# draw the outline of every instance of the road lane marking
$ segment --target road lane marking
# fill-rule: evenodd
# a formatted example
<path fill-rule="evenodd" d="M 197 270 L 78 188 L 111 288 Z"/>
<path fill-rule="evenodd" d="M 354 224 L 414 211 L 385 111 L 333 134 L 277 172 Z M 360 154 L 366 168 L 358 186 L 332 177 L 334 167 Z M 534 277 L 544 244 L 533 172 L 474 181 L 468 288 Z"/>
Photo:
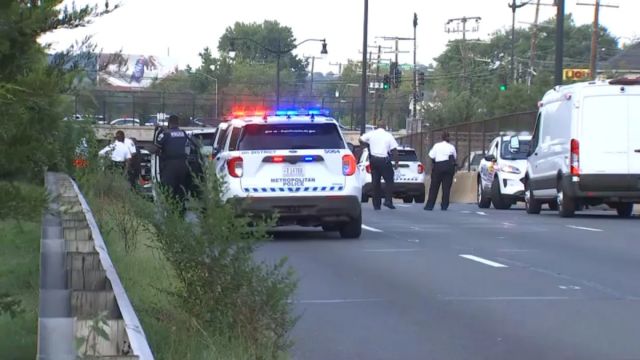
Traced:
<path fill-rule="evenodd" d="M 424 249 L 409 248 L 405 248 L 395 249 L 391 248 L 389 249 L 365 249 L 362 251 L 369 252 L 409 252 L 420 251 Z"/>
<path fill-rule="evenodd" d="M 470 214 L 471 212 L 472 211 L 463 210 L 465 211 L 460 211 L 460 213 L 466 214 Z"/>
<path fill-rule="evenodd" d="M 371 227 L 370 227 L 366 225 L 363 224 L 361 225 L 362 229 L 363 229 L 374 232 L 382 232 L 384 231 Z"/>
<path fill-rule="evenodd" d="M 479 257 L 472 255 L 464 254 L 460 254 L 459 256 L 464 258 L 478 262 L 494 267 L 501 268 L 505 268 L 509 266 L 499 263 Z"/>
<path fill-rule="evenodd" d="M 476 214 L 484 216 L 488 215 L 486 213 L 481 211 L 477 211 Z"/>
<path fill-rule="evenodd" d="M 407 208 L 412 206 L 411 205 L 401 204 L 395 204 L 395 206 Z"/>
<path fill-rule="evenodd" d="M 324 304 L 345 303 L 369 302 L 377 302 L 385 300 L 381 298 L 367 298 L 357 299 L 359 298 L 351 299 L 346 299 L 328 299 L 306 300 L 296 300 L 294 301 L 290 300 L 289 303 L 310 304 Z"/>
<path fill-rule="evenodd" d="M 602 232 L 603 230 L 601 229 L 585 227 L 571 225 L 567 225 L 567 227 L 575 229 L 590 231 L 595 232 Z"/>
<path fill-rule="evenodd" d="M 577 299 L 572 297 L 550 296 L 521 296 L 517 297 L 513 296 L 504 296 L 502 297 L 441 297 L 442 300 L 457 301 L 525 301 L 548 300 L 564 300 Z"/>
<path fill-rule="evenodd" d="M 516 253 L 523 252 L 529 252 L 536 251 L 538 250 L 526 249 L 497 249 L 498 252 Z"/>

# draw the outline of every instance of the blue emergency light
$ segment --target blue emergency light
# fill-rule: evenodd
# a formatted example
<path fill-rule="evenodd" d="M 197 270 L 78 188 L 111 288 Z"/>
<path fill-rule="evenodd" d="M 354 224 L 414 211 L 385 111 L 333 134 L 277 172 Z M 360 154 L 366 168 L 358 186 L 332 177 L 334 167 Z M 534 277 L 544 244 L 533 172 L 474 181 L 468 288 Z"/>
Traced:
<path fill-rule="evenodd" d="M 321 115 L 328 116 L 329 114 L 329 109 L 313 108 L 309 109 L 280 109 L 275 111 L 275 116 L 294 116 Z"/>

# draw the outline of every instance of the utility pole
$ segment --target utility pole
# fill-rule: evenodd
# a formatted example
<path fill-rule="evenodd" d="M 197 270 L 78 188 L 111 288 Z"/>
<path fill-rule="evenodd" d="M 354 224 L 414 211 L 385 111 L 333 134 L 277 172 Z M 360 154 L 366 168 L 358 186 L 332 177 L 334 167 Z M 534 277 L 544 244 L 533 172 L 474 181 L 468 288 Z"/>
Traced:
<path fill-rule="evenodd" d="M 418 99 L 417 92 L 418 92 L 417 85 L 417 43 L 416 39 L 418 22 L 417 13 L 414 13 L 413 24 L 414 35 L 413 36 L 414 41 L 413 72 L 413 97 L 412 120 L 412 124 L 417 128 L 417 97 Z M 415 129 L 413 130 L 419 130 Z"/>
<path fill-rule="evenodd" d="M 591 43 L 590 70 L 592 79 L 596 79 L 597 75 L 598 44 L 599 40 L 599 13 L 601 7 L 618 8 L 620 7 L 616 5 L 611 5 L 601 4 L 600 0 L 595 0 L 595 4 L 586 3 L 582 3 L 578 2 L 577 5 L 584 6 L 594 6 L 594 17 L 592 35 Z"/>
<path fill-rule="evenodd" d="M 334 66 L 338 66 L 338 75 L 341 75 L 342 71 L 342 65 L 344 64 L 339 62 L 335 63 L 331 63 L 330 61 L 329 65 Z"/>
<path fill-rule="evenodd" d="M 310 83 L 309 96 L 312 97 L 313 95 L 314 75 L 314 73 L 315 59 L 320 57 L 310 56 L 304 56 L 308 59 L 311 59 L 311 64 L 310 79 Z"/>
<path fill-rule="evenodd" d="M 557 10 L 556 19 L 556 35 L 555 62 L 555 76 L 554 74 L 555 85 L 562 85 L 563 79 L 563 64 L 564 42 L 564 27 L 565 5 L 565 0 L 555 0 L 556 10 Z"/>
<path fill-rule="evenodd" d="M 366 99 L 368 90 L 367 81 L 367 51 L 368 39 L 368 0 L 364 0 L 364 11 L 363 34 L 362 57 L 362 68 L 361 91 L 361 97 L 362 117 L 360 127 L 360 131 L 361 135 L 365 133 L 366 127 Z"/>
<path fill-rule="evenodd" d="M 377 113 L 378 105 L 378 96 L 379 98 L 378 85 L 380 80 L 379 77 L 379 71 L 381 55 L 381 45 L 378 45 L 377 61 L 376 66 L 375 84 L 374 89 L 374 125 L 377 125 L 378 116 Z"/>
<path fill-rule="evenodd" d="M 513 77 L 513 82 L 515 85 L 517 78 L 517 70 L 515 64 L 515 24 L 516 10 L 527 5 L 530 1 L 523 2 L 519 4 L 516 3 L 516 0 L 512 0 L 512 3 L 508 5 L 512 11 L 512 18 L 511 41 L 511 73 Z"/>
<path fill-rule="evenodd" d="M 529 67 L 530 73 L 529 71 L 530 76 L 535 64 L 536 55 L 537 47 L 538 25 L 539 19 L 539 13 L 541 0 L 537 0 L 536 5 L 535 16 L 534 20 L 532 36 L 531 41 L 530 52 Z"/>
<path fill-rule="evenodd" d="M 462 33 L 462 40 L 461 51 L 463 71 L 463 84 L 466 88 L 467 80 L 466 55 L 465 51 L 466 37 L 466 32 L 477 32 L 479 29 L 479 22 L 481 21 L 481 17 L 463 17 L 461 18 L 457 18 L 449 19 L 445 24 L 445 32 L 450 33 Z M 467 21 L 474 20 L 476 25 L 471 27 L 471 30 L 467 30 Z"/>

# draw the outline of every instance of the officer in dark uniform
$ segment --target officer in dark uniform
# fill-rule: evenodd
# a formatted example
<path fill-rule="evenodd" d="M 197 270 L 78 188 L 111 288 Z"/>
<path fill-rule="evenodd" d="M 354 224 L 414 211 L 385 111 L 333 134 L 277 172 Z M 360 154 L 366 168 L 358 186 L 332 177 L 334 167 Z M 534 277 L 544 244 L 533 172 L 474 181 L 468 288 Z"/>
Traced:
<path fill-rule="evenodd" d="M 179 119 L 177 115 L 171 115 L 168 120 L 168 128 L 159 132 L 154 142 L 158 150 L 160 159 L 160 179 L 161 183 L 180 204 L 182 213 L 186 208 L 185 204 L 187 181 L 189 170 L 187 162 L 189 145 L 189 140 L 187 134 L 178 127 Z"/>

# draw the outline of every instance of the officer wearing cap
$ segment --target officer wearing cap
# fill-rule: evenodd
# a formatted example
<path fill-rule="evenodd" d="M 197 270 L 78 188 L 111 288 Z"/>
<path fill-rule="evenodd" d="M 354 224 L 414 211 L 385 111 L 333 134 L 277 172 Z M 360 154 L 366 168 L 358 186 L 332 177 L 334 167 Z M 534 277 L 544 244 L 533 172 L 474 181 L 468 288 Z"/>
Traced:
<path fill-rule="evenodd" d="M 442 141 L 435 144 L 428 154 L 432 161 L 433 166 L 431 176 L 431 180 L 428 197 L 424 210 L 433 210 L 440 187 L 442 184 L 442 189 L 441 210 L 446 211 L 449 205 L 450 192 L 456 168 L 456 161 L 457 155 L 455 147 L 449 143 L 450 135 L 446 130 L 442 134 Z"/>
<path fill-rule="evenodd" d="M 179 203 L 181 207 L 181 211 L 185 211 L 185 204 L 187 180 L 189 170 L 187 162 L 189 143 L 188 135 L 178 127 L 179 119 L 177 115 L 171 115 L 168 120 L 168 128 L 159 132 L 154 142 L 160 157 L 160 180 L 162 184 Z"/>
<path fill-rule="evenodd" d="M 381 187 L 381 177 L 385 182 L 385 186 L 384 190 L 385 196 L 384 206 L 390 209 L 395 209 L 392 200 L 394 180 L 394 168 L 397 169 L 398 165 L 398 155 L 397 150 L 398 144 L 392 134 L 385 130 L 385 123 L 379 120 L 375 130 L 366 133 L 361 136 L 360 141 L 363 145 L 368 145 L 369 149 L 369 159 L 371 170 L 373 189 L 372 203 L 375 210 L 380 210 L 382 190 Z M 393 157 L 394 165 L 392 165 L 391 157 Z"/>

